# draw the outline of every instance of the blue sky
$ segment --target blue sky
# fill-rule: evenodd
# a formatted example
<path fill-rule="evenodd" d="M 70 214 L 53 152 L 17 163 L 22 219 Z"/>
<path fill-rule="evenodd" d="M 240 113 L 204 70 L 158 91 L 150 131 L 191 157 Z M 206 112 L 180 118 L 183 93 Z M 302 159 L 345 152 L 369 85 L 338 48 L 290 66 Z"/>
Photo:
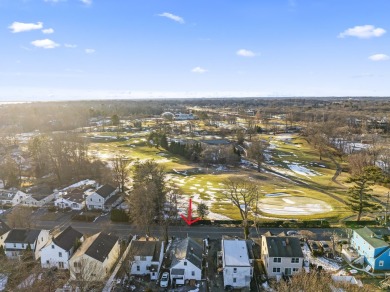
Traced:
<path fill-rule="evenodd" d="M 368 95 L 381 96 L 390 95 L 390 16 L 390 1 L 385 0 L 31 0 L 0 0 L 0 100 L 38 99 L 173 97 L 227 96 L 330 96 Z"/>

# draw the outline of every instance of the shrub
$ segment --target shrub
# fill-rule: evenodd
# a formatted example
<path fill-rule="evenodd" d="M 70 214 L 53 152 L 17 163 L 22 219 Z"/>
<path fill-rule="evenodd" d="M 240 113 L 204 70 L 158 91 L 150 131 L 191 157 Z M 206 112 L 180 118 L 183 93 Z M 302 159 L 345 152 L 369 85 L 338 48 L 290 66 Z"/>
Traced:
<path fill-rule="evenodd" d="M 119 209 L 113 209 L 111 212 L 110 217 L 111 221 L 116 222 L 128 222 L 129 220 L 129 216 L 126 212 L 126 211 Z"/>

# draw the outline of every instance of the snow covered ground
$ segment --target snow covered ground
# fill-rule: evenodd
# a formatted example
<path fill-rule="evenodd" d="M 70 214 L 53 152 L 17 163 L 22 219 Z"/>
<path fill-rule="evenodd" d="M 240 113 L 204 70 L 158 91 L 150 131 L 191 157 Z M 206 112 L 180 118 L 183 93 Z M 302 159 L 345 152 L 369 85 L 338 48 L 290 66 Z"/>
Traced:
<path fill-rule="evenodd" d="M 311 254 L 311 252 L 306 242 L 302 248 L 303 253 L 305 258 L 306 259 L 311 263 L 318 266 L 322 266 L 323 269 L 329 271 L 335 271 L 339 269 L 340 269 L 340 265 L 323 257 L 313 257 Z"/>

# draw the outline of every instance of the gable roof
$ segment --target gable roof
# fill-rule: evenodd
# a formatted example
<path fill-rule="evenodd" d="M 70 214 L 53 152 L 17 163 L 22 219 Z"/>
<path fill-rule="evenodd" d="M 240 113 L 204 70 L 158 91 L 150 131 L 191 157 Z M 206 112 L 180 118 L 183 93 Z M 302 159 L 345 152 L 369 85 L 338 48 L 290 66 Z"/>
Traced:
<path fill-rule="evenodd" d="M 188 237 L 187 238 L 180 241 L 176 246 L 174 251 L 173 256 L 171 267 L 173 267 L 180 261 L 185 259 L 189 261 L 193 264 L 200 269 L 201 269 L 202 263 L 202 247 L 197 242 L 192 239 Z"/>
<path fill-rule="evenodd" d="M 4 234 L 10 230 L 10 228 L 5 222 L 0 219 L 0 236 Z"/>
<path fill-rule="evenodd" d="M 12 229 L 9 233 L 5 241 L 5 243 L 25 243 L 34 244 L 37 239 L 41 231 L 42 230 L 38 230 L 30 229 L 32 230 L 24 229 Z"/>
<path fill-rule="evenodd" d="M 83 234 L 69 226 L 56 237 L 53 239 L 53 243 L 65 250 L 68 251 L 74 246 L 77 240 L 80 240 L 81 237 L 83 237 Z"/>
<path fill-rule="evenodd" d="M 264 236 L 266 243 L 268 251 L 269 257 L 303 257 L 303 253 L 300 245 L 300 241 L 298 238 L 294 237 L 286 237 L 268 236 Z"/>
<path fill-rule="evenodd" d="M 145 241 L 133 240 L 131 243 L 130 251 L 128 252 L 134 256 L 152 256 L 152 261 L 158 261 L 163 242 L 161 241 Z"/>
<path fill-rule="evenodd" d="M 108 256 L 114 246 L 117 242 L 119 238 L 119 237 L 101 232 L 90 245 L 88 249 L 85 252 L 85 254 L 101 262 L 103 262 Z"/>
<path fill-rule="evenodd" d="M 383 247 L 385 246 L 389 246 L 389 245 L 383 238 L 383 236 L 388 235 L 390 234 L 389 230 L 386 228 L 373 228 L 363 227 L 365 228 L 355 229 L 354 232 L 355 232 L 361 236 L 368 244 L 375 248 Z"/>
<path fill-rule="evenodd" d="M 96 193 L 100 195 L 101 197 L 105 198 L 107 197 L 116 190 L 114 187 L 108 184 L 107 184 L 105 185 L 104 185 L 97 190 Z"/>

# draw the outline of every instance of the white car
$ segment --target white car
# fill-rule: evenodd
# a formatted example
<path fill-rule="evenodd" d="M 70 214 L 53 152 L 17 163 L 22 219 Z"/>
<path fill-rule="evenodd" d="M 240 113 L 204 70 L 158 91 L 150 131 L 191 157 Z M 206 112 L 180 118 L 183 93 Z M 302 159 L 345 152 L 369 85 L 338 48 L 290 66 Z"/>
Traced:
<path fill-rule="evenodd" d="M 162 275 L 161 279 L 160 280 L 160 287 L 164 288 L 168 287 L 169 279 L 169 274 L 168 272 L 164 272 Z"/>
<path fill-rule="evenodd" d="M 289 230 L 291 231 L 287 231 L 286 233 L 289 237 L 290 236 L 298 235 L 298 232 L 294 230 Z"/>

